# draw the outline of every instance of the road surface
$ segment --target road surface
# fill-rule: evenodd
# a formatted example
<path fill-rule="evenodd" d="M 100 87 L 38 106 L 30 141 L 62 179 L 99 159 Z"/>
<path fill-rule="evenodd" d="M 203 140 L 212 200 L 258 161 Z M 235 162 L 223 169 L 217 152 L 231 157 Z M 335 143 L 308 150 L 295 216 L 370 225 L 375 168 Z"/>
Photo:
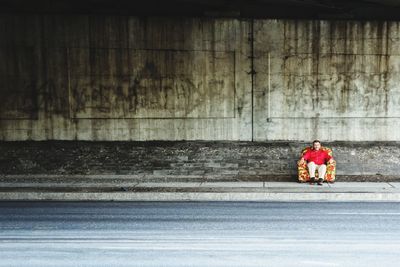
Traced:
<path fill-rule="evenodd" d="M 306 203 L 272 202 L 0 202 L 0 266 L 158 266 L 351 266 L 378 266 L 382 267 L 400 266 L 400 203 L 324 203 L 310 202 Z"/>

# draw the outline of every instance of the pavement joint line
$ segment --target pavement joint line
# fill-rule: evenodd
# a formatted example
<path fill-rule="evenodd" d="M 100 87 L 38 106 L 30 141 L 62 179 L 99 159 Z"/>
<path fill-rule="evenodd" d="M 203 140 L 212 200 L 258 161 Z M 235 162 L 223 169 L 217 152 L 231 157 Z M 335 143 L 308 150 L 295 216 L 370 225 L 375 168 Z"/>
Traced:
<path fill-rule="evenodd" d="M 388 184 L 393 188 L 397 188 L 389 182 L 386 183 Z"/>
<path fill-rule="evenodd" d="M 0 193 L 0 201 L 9 201 L 13 200 L 28 201 L 38 200 L 49 201 L 58 201 L 62 200 L 69 201 L 263 201 L 331 201 L 370 201 L 374 202 L 379 201 L 387 201 L 400 202 L 400 193 L 337 193 L 333 192 L 329 193 L 321 193 L 311 192 L 305 193 L 259 192 L 255 193 L 211 192 L 160 192 L 155 194 L 154 192 L 145 192 L 133 193 L 129 192 L 103 193 L 94 192 L 90 193 L 38 193 L 26 192 L 17 194 L 11 193 Z"/>
<path fill-rule="evenodd" d="M 206 175 L 189 174 L 185 175 L 167 174 L 163 175 L 150 173 L 142 173 L 120 174 L 110 173 L 106 174 L 102 173 L 94 174 L 48 174 L 44 173 L 40 174 L 6 174 L 0 174 L 0 178 L 5 179 L 140 179 L 144 180 L 159 179 L 172 179 L 181 180 L 193 179 L 207 182 L 216 179 L 231 179 L 231 181 L 238 180 L 245 181 L 247 177 L 238 178 L 234 176 L 218 175 Z M 353 175 L 338 175 L 339 180 L 341 180 L 341 176 L 343 176 L 343 182 L 348 182 L 353 181 L 347 176 L 352 176 L 360 178 L 365 176 L 367 180 L 358 180 L 358 182 L 375 182 L 377 178 L 380 182 L 400 182 L 400 175 L 386 175 L 382 177 L 370 174 L 355 174 Z M 292 182 L 296 180 L 296 174 L 288 174 L 279 176 L 277 182 L 280 178 L 279 177 L 284 177 L 282 181 L 289 181 L 289 176 Z M 264 178 L 255 178 L 254 181 L 263 181 Z"/>

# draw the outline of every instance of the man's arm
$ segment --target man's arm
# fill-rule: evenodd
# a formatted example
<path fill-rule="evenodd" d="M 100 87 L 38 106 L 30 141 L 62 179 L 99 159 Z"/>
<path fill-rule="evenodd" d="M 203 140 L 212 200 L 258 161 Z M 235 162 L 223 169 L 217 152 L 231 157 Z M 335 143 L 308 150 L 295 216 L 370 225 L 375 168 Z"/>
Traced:
<path fill-rule="evenodd" d="M 326 157 L 327 163 L 333 163 L 333 157 L 331 156 L 326 152 Z"/>
<path fill-rule="evenodd" d="M 310 152 L 310 151 L 305 152 L 307 153 L 303 153 L 305 154 L 301 157 L 300 162 L 301 163 L 303 163 L 308 160 Z"/>

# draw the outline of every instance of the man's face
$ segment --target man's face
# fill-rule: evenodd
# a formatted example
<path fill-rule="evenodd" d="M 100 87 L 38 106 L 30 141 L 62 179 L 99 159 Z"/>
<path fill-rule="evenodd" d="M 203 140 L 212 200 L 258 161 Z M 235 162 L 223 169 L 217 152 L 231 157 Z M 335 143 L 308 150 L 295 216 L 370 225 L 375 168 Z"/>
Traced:
<path fill-rule="evenodd" d="M 314 144 L 313 142 L 313 146 L 314 150 L 319 150 L 321 148 L 321 144 L 319 142 L 315 142 Z"/>

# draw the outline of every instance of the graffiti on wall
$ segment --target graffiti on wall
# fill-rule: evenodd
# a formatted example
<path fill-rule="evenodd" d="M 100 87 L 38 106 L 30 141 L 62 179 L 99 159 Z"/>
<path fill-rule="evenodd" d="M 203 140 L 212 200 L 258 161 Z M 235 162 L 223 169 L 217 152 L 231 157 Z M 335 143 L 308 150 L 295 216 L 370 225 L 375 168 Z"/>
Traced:
<path fill-rule="evenodd" d="M 129 50 L 119 54 L 102 50 L 105 58 L 91 59 L 90 52 L 102 57 L 101 53 L 87 49 L 83 52 L 81 48 L 80 51 L 71 51 L 70 56 L 88 57 L 85 69 L 70 76 L 71 111 L 74 118 L 189 118 L 234 117 L 235 79 L 234 52 L 193 51 L 145 50 Z M 129 65 L 99 73 L 101 69 L 97 62 L 106 62 L 109 61 L 121 62 Z M 106 63 L 110 67 L 115 68 L 115 64 Z M 71 62 L 83 61 L 72 58 Z M 127 56 L 128 60 L 118 59 Z M 69 64 L 72 70 L 73 65 Z"/>
<path fill-rule="evenodd" d="M 297 56 L 292 54 L 291 59 L 285 58 L 282 77 L 284 88 L 283 92 L 284 108 L 283 112 L 308 117 L 329 117 L 343 115 L 347 117 L 353 117 L 400 116 L 400 97 L 400 88 L 391 82 L 393 72 L 389 69 L 388 64 L 381 64 L 386 60 L 384 55 L 322 55 L 316 60 L 311 53 L 305 61 L 305 54 Z"/>
<path fill-rule="evenodd" d="M 13 47 L 9 46 L 2 46 L 0 49 L 0 97 L 1 101 L 0 110 L 0 119 L 37 119 L 38 113 L 37 109 L 38 105 L 37 77 L 34 56 L 34 51 L 32 47 L 22 46 L 17 46 Z"/>
<path fill-rule="evenodd" d="M 1 101 L 0 110 L 0 119 L 37 119 L 38 113 L 38 108 L 37 82 L 29 78 L 17 77 L 0 77 L 0 97 Z"/>

